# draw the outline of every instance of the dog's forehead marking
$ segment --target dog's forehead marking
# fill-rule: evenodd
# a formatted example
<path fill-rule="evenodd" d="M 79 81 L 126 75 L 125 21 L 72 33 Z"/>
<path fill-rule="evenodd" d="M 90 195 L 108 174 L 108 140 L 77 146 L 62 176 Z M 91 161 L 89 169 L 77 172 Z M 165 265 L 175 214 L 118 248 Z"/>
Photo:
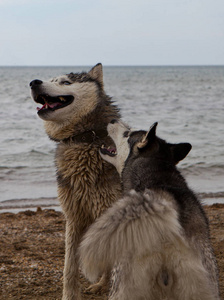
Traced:
<path fill-rule="evenodd" d="M 94 81 L 88 73 L 83 72 L 81 73 L 73 73 L 67 74 L 68 78 L 75 82 L 75 81 L 80 82 Z"/>
<path fill-rule="evenodd" d="M 88 82 L 96 82 L 88 73 L 82 72 L 84 73 L 72 73 L 56 77 L 53 78 L 49 81 L 51 82 L 55 82 L 55 83 L 63 81 L 70 81 L 79 83 Z"/>
<path fill-rule="evenodd" d="M 59 82 L 65 80 L 63 81 L 68 80 L 68 77 L 64 75 L 61 76 L 52 78 L 50 81 L 51 82 Z"/>
<path fill-rule="evenodd" d="M 53 78 L 49 81 L 52 82 L 58 82 L 58 78 Z"/>

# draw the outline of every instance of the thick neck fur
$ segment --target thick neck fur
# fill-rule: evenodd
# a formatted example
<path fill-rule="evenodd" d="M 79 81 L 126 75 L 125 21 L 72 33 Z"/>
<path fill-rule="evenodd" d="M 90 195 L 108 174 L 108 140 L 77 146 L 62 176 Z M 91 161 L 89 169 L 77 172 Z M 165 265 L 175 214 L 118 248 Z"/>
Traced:
<path fill-rule="evenodd" d="M 116 105 L 113 105 L 111 100 L 109 96 L 103 94 L 98 104 L 93 111 L 83 116 L 76 122 L 69 120 L 67 120 L 62 123 L 58 123 L 50 121 L 45 121 L 45 129 L 48 135 L 52 140 L 59 141 L 76 135 L 91 130 L 95 131 L 99 129 L 106 129 L 107 125 L 112 119 L 116 119 L 120 117 L 119 111 Z"/>

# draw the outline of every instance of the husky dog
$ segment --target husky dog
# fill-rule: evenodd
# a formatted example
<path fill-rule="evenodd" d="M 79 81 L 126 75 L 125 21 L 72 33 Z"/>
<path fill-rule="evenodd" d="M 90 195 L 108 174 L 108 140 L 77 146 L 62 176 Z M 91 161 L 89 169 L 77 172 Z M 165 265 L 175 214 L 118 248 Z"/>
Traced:
<path fill-rule="evenodd" d="M 57 146 L 55 160 L 57 170 L 58 196 L 60 203 L 66 219 L 66 235 L 63 296 L 64 300 L 77 300 L 81 299 L 81 295 L 79 287 L 79 280 L 77 248 L 81 238 L 85 231 L 96 218 L 115 201 L 120 197 L 121 193 L 120 178 L 115 167 L 103 160 L 99 153 L 99 149 L 103 143 L 112 143 L 107 132 L 107 126 L 110 121 L 115 118 L 120 118 L 119 110 L 112 102 L 111 98 L 104 92 L 102 65 L 98 64 L 87 73 L 86 72 L 78 73 L 72 73 L 55 78 L 49 81 L 43 81 L 38 79 L 34 80 L 30 83 L 32 99 L 43 106 L 38 108 L 38 115 L 44 122 L 46 132 L 53 141 L 57 142 Z"/>
<path fill-rule="evenodd" d="M 123 198 L 119 200 L 110 208 L 92 225 L 84 236 L 79 249 L 82 269 L 86 277 L 93 282 L 105 271 L 113 268 L 111 280 L 110 300 L 210 300 L 219 299 L 219 292 L 216 262 L 210 241 L 208 221 L 200 203 L 194 194 L 188 187 L 184 179 L 175 166 L 180 160 L 184 159 L 191 149 L 191 145 L 187 143 L 175 144 L 170 144 L 156 136 L 156 122 L 148 132 L 142 131 L 132 131 L 125 125 L 120 122 L 113 121 L 108 127 L 108 131 L 116 146 L 116 152 L 106 148 L 101 148 L 101 154 L 104 159 L 113 164 L 121 175 L 124 192 Z"/>

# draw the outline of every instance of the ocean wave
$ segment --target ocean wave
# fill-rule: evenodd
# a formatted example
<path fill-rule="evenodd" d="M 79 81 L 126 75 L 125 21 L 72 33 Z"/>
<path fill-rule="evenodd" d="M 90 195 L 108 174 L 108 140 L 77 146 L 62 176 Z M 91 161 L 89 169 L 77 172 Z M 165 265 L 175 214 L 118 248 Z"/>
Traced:
<path fill-rule="evenodd" d="M 179 167 L 179 169 L 187 174 L 197 175 L 199 174 L 203 174 L 204 172 L 209 173 L 222 174 L 223 176 L 224 172 L 224 164 L 216 164 L 201 162 L 193 164 L 191 163 L 187 165 L 183 165 Z"/>
<path fill-rule="evenodd" d="M 0 211 L 2 210 L 9 209 L 13 209 L 17 208 L 22 209 L 32 208 L 40 206 L 42 207 L 59 206 L 59 202 L 58 202 L 57 198 L 39 198 L 37 199 L 13 199 L 7 200 L 0 202 Z"/>
<path fill-rule="evenodd" d="M 210 193 L 212 192 L 205 193 L 201 192 L 203 193 L 198 193 L 198 195 L 201 199 L 205 199 L 210 198 L 208 199 L 213 198 L 223 198 L 224 200 L 224 191 L 220 191 L 222 192 L 216 192 Z"/>
<path fill-rule="evenodd" d="M 18 211 L 26 209 L 31 209 L 39 207 L 45 208 L 49 207 L 56 207 L 60 210 L 60 204 L 57 198 L 56 197 L 54 198 L 50 197 L 50 198 L 45 197 L 47 198 L 41 197 L 43 198 L 27 199 L 13 199 L 7 200 L 0 202 L 0 213 L 1 211 L 12 210 L 17 209 Z M 222 192 L 210 192 L 206 193 L 202 192 L 203 193 L 197 193 L 198 198 L 205 204 L 211 205 L 215 203 L 224 203 L 224 191 L 220 191 Z"/>

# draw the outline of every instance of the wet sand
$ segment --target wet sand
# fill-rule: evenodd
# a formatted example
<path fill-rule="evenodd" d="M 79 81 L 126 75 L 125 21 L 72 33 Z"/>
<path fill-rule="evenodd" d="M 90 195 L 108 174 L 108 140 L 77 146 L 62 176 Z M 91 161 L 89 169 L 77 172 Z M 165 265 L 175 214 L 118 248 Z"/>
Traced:
<path fill-rule="evenodd" d="M 13 299 L 61 299 L 62 293 L 62 280 L 64 257 L 64 243 L 65 221 L 62 213 L 54 210 L 45 209 L 45 211 L 39 208 L 35 211 L 24 211 L 16 214 L 10 213 L 0 213 L 0 230 L 1 234 L 0 243 L 0 299 L 4 300 Z M 213 204 L 215 205 L 204 207 L 209 218 L 212 240 L 219 267 L 220 277 L 220 288 L 222 297 L 224 297 L 224 204 Z M 81 290 L 82 288 L 83 299 L 106 299 L 106 295 L 95 295 L 86 293 L 85 289 L 90 284 L 80 276 Z"/>

